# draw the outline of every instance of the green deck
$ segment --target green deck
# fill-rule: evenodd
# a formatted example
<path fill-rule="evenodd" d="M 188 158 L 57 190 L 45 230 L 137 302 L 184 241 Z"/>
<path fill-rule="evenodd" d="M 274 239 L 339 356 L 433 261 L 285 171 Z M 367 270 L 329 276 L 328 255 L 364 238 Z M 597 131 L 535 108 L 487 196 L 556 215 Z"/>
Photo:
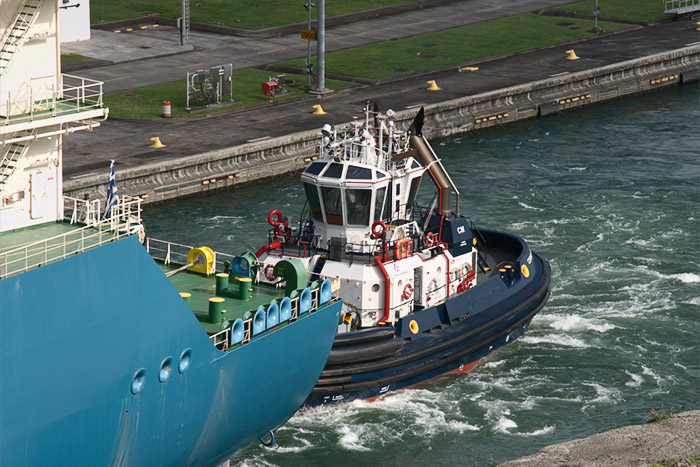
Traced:
<path fill-rule="evenodd" d="M 199 273 L 190 272 L 185 270 L 177 273 L 169 277 L 171 282 L 179 292 L 191 293 L 190 307 L 208 334 L 221 331 L 221 323 L 209 323 L 208 318 L 209 299 L 216 296 L 216 276 L 214 275 L 208 277 Z M 254 284 L 250 286 L 253 290 L 251 299 L 247 301 L 235 298 L 223 297 L 224 303 L 222 317 L 226 320 L 234 320 L 238 318 L 243 318 L 247 311 L 255 312 L 259 305 L 269 305 L 271 300 L 284 297 L 284 290 L 260 284 Z M 164 265 L 160 264 L 161 268 L 166 274 L 177 269 L 177 265 Z M 237 291 L 237 284 L 231 281 L 229 288 Z"/>
<path fill-rule="evenodd" d="M 26 228 L 0 233 L 0 279 L 7 276 L 20 273 L 30 269 L 63 259 L 70 255 L 84 251 L 112 241 L 125 235 L 110 229 L 108 224 L 99 225 L 94 227 L 86 227 L 81 224 L 71 224 L 67 222 L 52 222 Z"/>

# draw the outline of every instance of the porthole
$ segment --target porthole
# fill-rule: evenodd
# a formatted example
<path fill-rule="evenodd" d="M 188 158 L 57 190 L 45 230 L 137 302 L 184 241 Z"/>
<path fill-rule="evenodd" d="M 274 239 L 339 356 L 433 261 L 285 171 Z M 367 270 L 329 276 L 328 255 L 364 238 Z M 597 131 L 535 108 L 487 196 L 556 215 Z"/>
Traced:
<path fill-rule="evenodd" d="M 182 352 L 178 366 L 178 371 L 181 373 L 185 373 L 188 369 L 189 367 L 191 362 L 191 358 L 192 350 L 189 348 Z"/>
<path fill-rule="evenodd" d="M 165 382 L 170 378 L 172 369 L 172 357 L 166 357 L 161 364 L 161 367 L 159 371 L 158 378 L 160 382 Z"/>
<path fill-rule="evenodd" d="M 139 394 L 145 385 L 146 371 L 143 367 L 134 374 L 133 379 L 131 385 L 131 392 L 134 394 Z"/>
<path fill-rule="evenodd" d="M 379 284 L 373 284 L 371 288 L 373 292 L 378 292 L 380 288 Z"/>

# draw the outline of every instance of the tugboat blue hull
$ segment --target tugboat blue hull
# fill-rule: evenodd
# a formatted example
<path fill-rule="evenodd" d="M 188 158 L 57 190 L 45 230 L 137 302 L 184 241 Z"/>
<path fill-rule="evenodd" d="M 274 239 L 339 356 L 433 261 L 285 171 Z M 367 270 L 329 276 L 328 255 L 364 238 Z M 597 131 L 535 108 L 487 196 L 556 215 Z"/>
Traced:
<path fill-rule="evenodd" d="M 337 337 L 329 361 L 311 395 L 304 404 L 308 407 L 346 402 L 356 399 L 372 399 L 392 391 L 405 388 L 450 372 L 467 372 L 480 360 L 495 350 L 515 340 L 524 333 L 533 317 L 543 308 L 549 298 L 551 270 L 547 262 L 530 251 L 522 240 L 510 235 L 483 231 L 494 239 L 505 240 L 510 243 L 517 241 L 520 254 L 515 263 L 519 272 L 524 264 L 529 277 L 502 277 L 496 274 L 470 289 L 450 297 L 440 304 L 413 313 L 397 322 L 395 332 L 389 333 L 381 329 L 353 332 Z M 363 348 L 374 345 L 377 349 L 382 344 L 387 350 L 391 342 L 399 344 L 395 351 L 388 350 L 383 356 L 375 352 L 376 359 L 362 361 Z M 351 362 L 353 351 L 357 351 L 358 361 Z M 342 363 L 333 361 L 342 353 Z M 376 340 L 366 343 L 374 332 Z"/>
<path fill-rule="evenodd" d="M 59 458 L 62 465 L 214 465 L 269 434 L 294 414 L 308 396 L 328 357 L 341 306 L 339 301 L 252 340 L 237 349 L 223 352 L 214 347 L 192 312 L 135 237 L 128 238 L 0 281 L 0 465 L 53 465 Z"/>

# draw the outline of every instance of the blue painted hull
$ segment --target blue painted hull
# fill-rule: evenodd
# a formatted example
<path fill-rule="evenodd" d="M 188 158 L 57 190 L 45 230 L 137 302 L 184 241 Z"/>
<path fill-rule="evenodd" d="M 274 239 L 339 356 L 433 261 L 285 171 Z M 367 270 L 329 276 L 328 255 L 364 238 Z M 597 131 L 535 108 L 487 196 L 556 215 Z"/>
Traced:
<path fill-rule="evenodd" d="M 331 347 L 342 303 L 336 302 L 226 353 L 215 348 L 186 304 L 134 236 L 0 282 L 0 465 L 81 465 L 212 465 L 253 443 L 291 417 L 307 398 L 324 365 Z"/>
<path fill-rule="evenodd" d="M 492 232 L 491 236 L 498 236 L 522 249 L 516 263 L 518 272 L 525 263 L 529 273 L 528 277 L 521 276 L 515 280 L 505 280 L 497 274 L 473 288 L 448 298 L 444 303 L 414 313 L 398 321 L 391 341 L 402 343 L 400 351 L 369 361 L 331 365 L 325 368 L 315 388 L 305 403 L 307 407 L 345 402 L 357 399 L 371 399 L 395 390 L 402 389 L 453 371 L 465 371 L 488 354 L 520 337 L 525 331 L 533 317 L 543 308 L 549 297 L 551 271 L 548 262 L 531 252 L 522 240 L 513 236 Z M 352 348 L 337 339 L 335 349 L 348 348 L 348 354 L 352 355 Z M 420 331 L 417 335 L 409 329 L 411 320 L 417 324 Z M 378 346 L 383 340 L 379 340 L 364 347 Z M 353 332 L 345 339 L 351 342 Z"/>

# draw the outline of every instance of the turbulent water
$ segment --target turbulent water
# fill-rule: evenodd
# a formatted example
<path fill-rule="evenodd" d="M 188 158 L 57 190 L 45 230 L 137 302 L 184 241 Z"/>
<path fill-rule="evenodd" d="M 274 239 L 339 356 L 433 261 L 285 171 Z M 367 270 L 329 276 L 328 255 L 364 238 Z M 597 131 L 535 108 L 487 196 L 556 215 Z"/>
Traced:
<path fill-rule="evenodd" d="M 460 209 L 480 226 L 510 231 L 526 239 L 534 250 L 552 263 L 552 298 L 521 339 L 489 356 L 470 374 L 448 376 L 388 396 L 373 403 L 360 402 L 298 414 L 277 432 L 275 448 L 253 447 L 231 461 L 235 465 L 492 465 L 536 451 L 544 446 L 647 420 L 652 409 L 669 413 L 700 408 L 700 212 L 700 86 L 694 84 L 640 97 L 594 106 L 588 109 L 515 124 L 432 144 L 463 195 Z M 266 215 L 274 207 L 297 219 L 303 202 L 298 176 L 290 176 L 216 195 L 147 208 L 148 235 L 198 246 L 206 238 L 213 249 L 234 253 L 259 247 L 267 228 Z"/>

